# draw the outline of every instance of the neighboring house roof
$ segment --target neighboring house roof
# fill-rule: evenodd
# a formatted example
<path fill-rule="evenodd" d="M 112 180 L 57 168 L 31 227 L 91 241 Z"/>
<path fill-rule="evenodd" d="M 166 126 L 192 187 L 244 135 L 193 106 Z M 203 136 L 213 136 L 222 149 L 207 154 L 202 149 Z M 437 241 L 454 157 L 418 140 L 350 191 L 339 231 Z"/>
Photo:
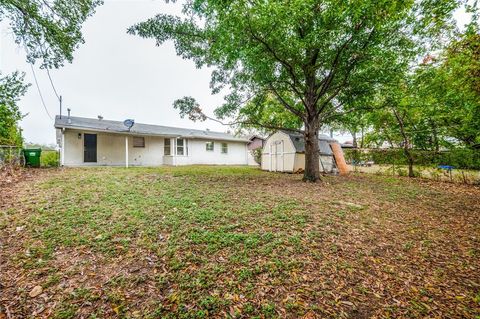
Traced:
<path fill-rule="evenodd" d="M 267 140 L 266 139 L 258 135 L 249 135 L 244 138 L 246 138 L 251 141 L 255 139 L 255 138 L 259 139 L 263 141 Z"/>
<path fill-rule="evenodd" d="M 319 134 L 318 139 L 319 139 L 318 143 L 319 143 L 320 154 L 323 155 L 332 155 L 333 153 L 330 147 L 329 143 L 336 142 L 338 142 L 336 140 L 324 134 Z M 283 132 L 289 136 L 296 150 L 296 152 L 300 153 L 304 153 L 305 151 L 305 141 L 303 135 L 299 133 L 285 132 Z"/>
<path fill-rule="evenodd" d="M 62 116 L 61 118 L 57 115 L 55 119 L 55 128 L 80 129 L 101 132 L 120 133 L 132 135 L 165 136 L 188 138 L 196 138 L 231 141 L 245 142 L 249 142 L 249 140 L 244 138 L 239 138 L 226 133 L 216 132 L 205 130 L 201 130 L 181 128 L 156 125 L 136 123 L 134 125 L 129 131 L 122 121 L 114 121 L 101 119 L 96 119 L 77 117 L 72 117 Z"/>
<path fill-rule="evenodd" d="M 353 144 L 353 141 L 347 141 L 341 144 L 342 149 L 343 148 L 355 148 Z"/>

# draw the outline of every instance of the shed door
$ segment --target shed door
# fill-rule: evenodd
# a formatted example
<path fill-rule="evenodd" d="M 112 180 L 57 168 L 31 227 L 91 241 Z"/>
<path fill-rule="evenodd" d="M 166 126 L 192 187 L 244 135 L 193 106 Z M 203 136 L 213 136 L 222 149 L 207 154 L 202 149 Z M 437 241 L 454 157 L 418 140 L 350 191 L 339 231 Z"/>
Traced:
<path fill-rule="evenodd" d="M 281 141 L 276 141 L 273 146 L 273 151 L 274 149 L 273 156 L 273 170 L 282 172 L 285 170 L 284 165 L 284 147 L 283 140 Z"/>
<path fill-rule="evenodd" d="M 95 134 L 84 134 L 84 162 L 97 162 L 97 135 Z"/>

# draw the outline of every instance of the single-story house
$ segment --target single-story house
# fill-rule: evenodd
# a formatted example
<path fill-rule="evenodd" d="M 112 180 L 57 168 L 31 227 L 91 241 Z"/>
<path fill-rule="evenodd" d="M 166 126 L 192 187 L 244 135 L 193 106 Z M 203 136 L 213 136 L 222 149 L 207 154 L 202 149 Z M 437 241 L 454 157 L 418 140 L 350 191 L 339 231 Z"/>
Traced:
<path fill-rule="evenodd" d="M 101 116 L 97 119 L 67 116 L 55 116 L 55 126 L 57 134 L 57 142 L 60 148 L 60 161 L 62 166 L 145 166 L 205 164 L 214 165 L 245 165 L 249 163 L 248 139 L 236 137 L 229 134 L 204 130 L 199 130 L 135 123 L 131 121 L 118 121 L 104 120 Z"/>
<path fill-rule="evenodd" d="M 295 133 L 284 131 L 279 131 L 269 136 L 265 142 L 263 148 L 261 166 L 263 170 L 283 172 L 299 172 L 305 170 L 305 141 L 303 135 L 299 133 Z M 320 171 L 328 173 L 337 173 L 341 167 L 340 173 L 346 173 L 346 165 L 340 145 L 335 139 L 320 133 L 318 139 L 320 155 L 319 157 Z"/>

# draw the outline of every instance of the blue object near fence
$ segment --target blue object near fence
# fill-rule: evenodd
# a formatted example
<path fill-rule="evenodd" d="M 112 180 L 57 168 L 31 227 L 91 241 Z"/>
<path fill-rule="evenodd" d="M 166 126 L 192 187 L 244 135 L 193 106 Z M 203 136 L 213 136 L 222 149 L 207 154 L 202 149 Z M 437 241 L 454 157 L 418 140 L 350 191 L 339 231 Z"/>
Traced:
<path fill-rule="evenodd" d="M 450 171 L 454 169 L 455 168 L 454 166 L 446 165 L 439 165 L 438 168 Z"/>
<path fill-rule="evenodd" d="M 452 171 L 455 167 L 454 166 L 446 165 L 439 165 L 438 167 L 441 169 L 443 169 L 447 171 L 448 171 L 450 178 L 451 181 L 452 179 Z"/>

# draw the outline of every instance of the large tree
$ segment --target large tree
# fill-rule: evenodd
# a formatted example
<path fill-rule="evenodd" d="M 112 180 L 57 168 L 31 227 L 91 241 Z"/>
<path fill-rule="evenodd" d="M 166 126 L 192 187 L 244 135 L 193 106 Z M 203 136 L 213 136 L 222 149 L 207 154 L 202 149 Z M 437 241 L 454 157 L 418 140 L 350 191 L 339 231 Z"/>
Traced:
<path fill-rule="evenodd" d="M 452 42 L 448 47 L 444 54 L 440 55 L 438 66 L 433 64 L 433 75 L 430 80 L 431 94 L 435 99 L 438 105 L 438 111 L 442 116 L 439 123 L 445 127 L 448 135 L 456 139 L 468 147 L 475 147 L 480 148 L 480 29 L 472 27 L 458 39 Z"/>
<path fill-rule="evenodd" d="M 0 0 L 0 21 L 9 23 L 15 42 L 25 49 L 27 61 L 33 65 L 38 60 L 43 68 L 57 68 L 62 67 L 65 61 L 71 62 L 73 58 L 73 52 L 80 44 L 84 42 L 81 31 L 82 23 L 93 13 L 95 9 L 102 1 L 98 0 L 78 0 L 74 1 L 56 0 L 52 1 L 36 0 Z M 24 78 L 23 74 L 17 72 L 4 76 L 0 75 L 0 144 L 18 145 L 22 144 L 21 132 L 18 123 L 22 116 L 18 108 L 17 102 L 24 94 L 28 86 L 23 83 Z"/>
<path fill-rule="evenodd" d="M 73 58 L 73 52 L 80 44 L 84 42 L 81 31 L 82 25 L 89 16 L 93 14 L 95 9 L 103 1 L 99 0 L 77 0 L 73 1 L 57 0 L 50 1 L 38 0 L 0 0 L 0 21 L 8 21 L 16 42 L 26 50 L 27 58 L 28 62 L 33 63 L 40 59 L 42 67 L 55 68 L 62 66 L 65 61 L 71 62 Z"/>
<path fill-rule="evenodd" d="M 346 106 L 344 101 L 367 92 L 394 71 L 394 66 L 407 62 L 415 53 L 416 44 L 424 34 L 438 26 L 438 22 L 444 21 L 458 4 L 454 0 L 416 1 L 372 1 L 308 0 L 277 1 L 237 0 L 223 1 L 213 0 L 189 0 L 184 6 L 185 18 L 161 14 L 130 28 L 129 32 L 143 37 L 156 39 L 158 45 L 168 40 L 174 40 L 178 56 L 194 60 L 198 67 L 206 65 L 214 68 L 211 85 L 214 93 L 226 87 L 229 91 L 224 104 L 216 109 L 215 114 L 220 119 L 235 118 L 235 123 L 242 122 L 261 127 L 265 118 L 251 103 L 255 103 L 259 107 L 272 96 L 281 107 L 265 124 L 272 127 L 273 118 L 281 117 L 287 112 L 297 118 L 302 125 L 294 129 L 304 132 L 306 155 L 304 180 L 315 181 L 319 180 L 319 161 L 318 132 L 327 117 L 337 110 Z M 200 106 L 192 97 L 186 97 L 174 103 L 181 113 L 195 119 L 205 119 Z M 246 114 L 245 105 L 255 112 Z"/>
<path fill-rule="evenodd" d="M 21 131 L 17 124 L 21 120 L 22 116 L 17 105 L 18 100 L 25 94 L 28 86 L 23 83 L 24 74 L 16 72 L 11 75 L 2 77 L 0 72 L 0 145 L 4 145 L 21 146 L 22 142 L 22 138 Z"/>

